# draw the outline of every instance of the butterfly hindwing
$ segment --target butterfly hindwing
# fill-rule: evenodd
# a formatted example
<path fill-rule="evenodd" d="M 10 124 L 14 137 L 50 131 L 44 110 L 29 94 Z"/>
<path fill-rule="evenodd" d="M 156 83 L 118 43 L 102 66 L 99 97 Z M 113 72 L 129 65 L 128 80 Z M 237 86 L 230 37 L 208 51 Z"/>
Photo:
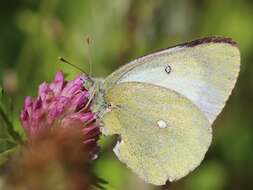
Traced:
<path fill-rule="evenodd" d="M 111 104 L 111 111 L 106 114 L 103 119 L 104 125 L 103 129 L 106 134 L 120 134 L 121 140 L 114 149 L 117 157 L 146 181 L 153 184 L 160 185 L 165 184 L 166 180 L 174 181 L 186 175 L 192 170 L 200 164 L 210 144 L 212 138 L 210 125 L 207 119 L 193 103 L 183 96 L 176 92 L 165 88 L 150 84 L 135 82 L 126 82 L 117 85 L 106 93 L 105 100 Z"/>

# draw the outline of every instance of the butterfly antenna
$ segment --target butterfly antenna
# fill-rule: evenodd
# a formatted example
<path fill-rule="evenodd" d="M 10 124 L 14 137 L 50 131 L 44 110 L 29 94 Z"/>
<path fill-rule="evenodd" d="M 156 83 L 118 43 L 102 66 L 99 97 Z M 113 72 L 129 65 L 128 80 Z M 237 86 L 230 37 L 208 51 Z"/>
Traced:
<path fill-rule="evenodd" d="M 87 46 L 88 52 L 88 56 L 89 70 L 89 76 L 92 76 L 92 61 L 91 50 L 90 45 L 91 47 L 91 38 L 87 35 L 85 38 L 85 39 Z"/>
<path fill-rule="evenodd" d="M 59 61 L 60 61 L 69 65 L 82 72 L 83 73 L 87 76 L 89 76 L 83 69 L 76 65 L 71 63 L 72 62 L 67 61 L 66 59 L 62 57 L 58 57 Z"/>

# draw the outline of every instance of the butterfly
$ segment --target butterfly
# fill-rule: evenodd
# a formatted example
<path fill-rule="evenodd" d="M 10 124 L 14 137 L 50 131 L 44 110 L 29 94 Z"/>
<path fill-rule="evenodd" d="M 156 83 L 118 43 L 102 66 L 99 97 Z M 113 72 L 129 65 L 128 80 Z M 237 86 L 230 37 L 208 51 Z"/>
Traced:
<path fill-rule="evenodd" d="M 166 49 L 148 55 L 137 59 L 121 67 L 103 80 L 95 81 L 99 86 L 96 98 L 92 105 L 94 110 L 103 110 L 100 119 L 103 127 L 101 129 L 104 135 L 111 135 L 118 134 L 120 138 L 113 150 L 119 160 L 124 163 L 146 182 L 157 185 L 163 185 L 168 180 L 172 182 L 185 176 L 199 165 L 203 159 L 211 143 L 212 137 L 212 125 L 216 118 L 222 110 L 235 85 L 240 69 L 240 53 L 234 41 L 230 38 L 214 37 L 207 37 L 182 44 Z"/>

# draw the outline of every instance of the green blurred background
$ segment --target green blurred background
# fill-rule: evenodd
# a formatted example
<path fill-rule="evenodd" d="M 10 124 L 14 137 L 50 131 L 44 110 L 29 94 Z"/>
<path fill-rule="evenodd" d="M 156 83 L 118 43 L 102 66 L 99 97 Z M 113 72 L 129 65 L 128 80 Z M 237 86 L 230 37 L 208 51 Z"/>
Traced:
<path fill-rule="evenodd" d="M 93 76 L 104 77 L 123 64 L 137 57 L 159 49 L 174 45 L 178 43 L 205 36 L 216 35 L 231 37 L 238 42 L 242 58 L 242 65 L 238 83 L 224 110 L 217 120 L 214 125 L 214 139 L 211 147 L 203 163 L 192 173 L 178 182 L 170 183 L 162 187 L 147 185 L 116 159 L 111 150 L 113 140 L 102 139 L 102 155 L 95 163 L 95 170 L 98 175 L 109 182 L 108 189 L 115 190 L 153 190 L 157 189 L 182 190 L 194 190 L 253 189 L 253 62 L 253 0 L 179 0 L 175 1 L 163 0 L 77 0 L 73 1 L 61 0 L 2 0 L 0 6 L 0 68 L 1 84 L 15 100 L 16 115 L 14 118 L 18 127 L 18 115 L 23 99 L 27 95 L 36 95 L 37 87 L 43 80 L 52 80 L 55 72 L 60 69 L 69 74 L 69 79 L 79 72 L 67 65 L 59 64 L 57 57 L 62 56 L 88 71 L 89 67 L 87 46 L 84 39 L 87 34 L 92 38 L 91 51 L 93 66 Z"/>

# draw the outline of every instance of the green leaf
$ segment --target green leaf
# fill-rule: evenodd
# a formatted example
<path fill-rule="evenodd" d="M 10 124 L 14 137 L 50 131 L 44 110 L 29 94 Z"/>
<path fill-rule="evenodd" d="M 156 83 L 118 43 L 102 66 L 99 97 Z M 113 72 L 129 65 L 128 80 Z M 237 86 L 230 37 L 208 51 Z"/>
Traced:
<path fill-rule="evenodd" d="M 22 139 L 20 135 L 14 129 L 14 127 L 11 121 L 13 111 L 13 107 L 11 99 L 8 95 L 7 96 L 1 87 L 0 90 L 0 165 L 2 165 L 16 150 L 18 146 L 22 141 Z"/>
<path fill-rule="evenodd" d="M 0 137 L 4 136 L 9 136 L 15 141 L 21 142 L 22 140 L 22 139 L 19 133 L 17 133 L 14 129 L 14 127 L 11 121 L 13 111 L 13 107 L 11 98 L 6 94 L 2 88 L 0 88 Z"/>
<path fill-rule="evenodd" d="M 18 146 L 14 146 L 16 147 L 7 150 L 1 153 L 0 154 L 0 166 L 6 162 L 13 154 L 17 152 L 18 148 Z"/>
<path fill-rule="evenodd" d="M 17 145 L 16 143 L 11 141 L 8 139 L 0 138 L 0 146 L 1 144 L 0 149 L 0 154 L 9 149 L 11 149 Z"/>
<path fill-rule="evenodd" d="M 1 165 L 6 161 L 7 161 L 10 156 L 14 153 L 15 153 L 18 147 L 16 143 L 11 141 L 8 139 L 0 138 L 0 165 Z"/>

